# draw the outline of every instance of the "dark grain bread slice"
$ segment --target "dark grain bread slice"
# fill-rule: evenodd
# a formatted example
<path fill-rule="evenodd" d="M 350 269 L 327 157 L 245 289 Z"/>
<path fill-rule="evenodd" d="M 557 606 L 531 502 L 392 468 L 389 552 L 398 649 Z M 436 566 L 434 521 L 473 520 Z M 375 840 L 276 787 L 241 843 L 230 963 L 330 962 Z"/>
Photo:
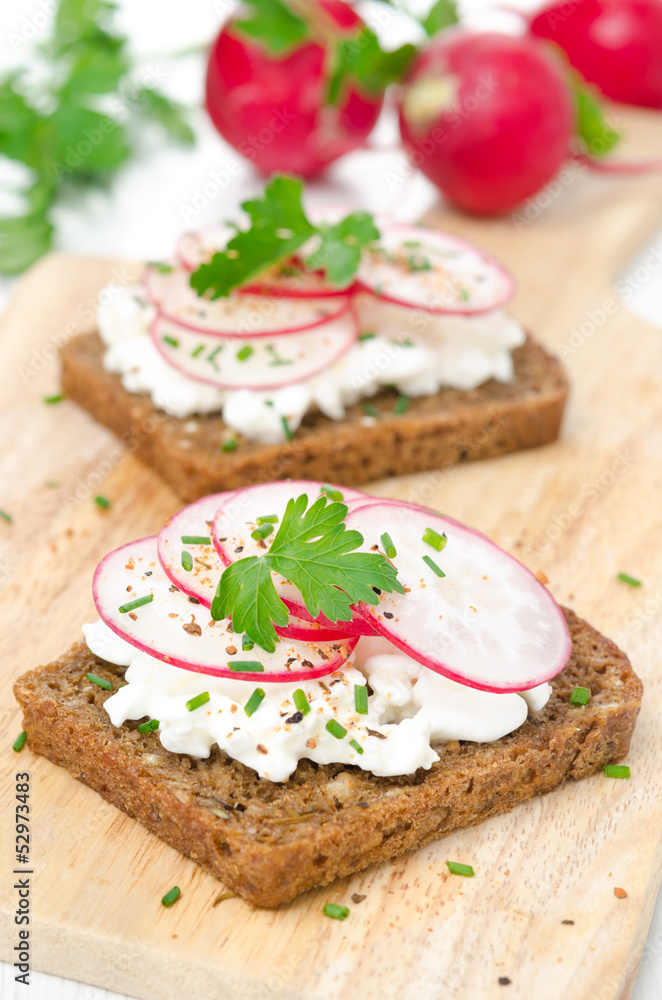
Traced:
<path fill-rule="evenodd" d="M 154 407 L 148 395 L 131 394 L 123 388 L 120 377 L 103 370 L 104 347 L 96 333 L 71 339 L 61 350 L 63 390 L 124 441 L 187 501 L 218 491 L 283 478 L 329 480 L 354 486 L 387 476 L 414 473 L 546 444 L 557 439 L 568 389 L 567 379 L 558 361 L 531 339 L 514 351 L 515 377 L 511 385 L 491 380 L 471 391 L 444 389 L 434 396 L 411 399 L 405 414 L 392 413 L 398 394 L 386 388 L 369 401 L 380 412 L 376 420 L 368 421 L 360 403 L 349 408 L 345 420 L 333 421 L 316 411 L 307 414 L 293 441 L 279 445 L 258 444 L 230 433 L 219 415 L 197 416 L 193 420 L 170 417 Z M 222 445 L 231 436 L 238 442 L 233 452 L 223 452 Z"/>
<path fill-rule="evenodd" d="M 489 744 L 454 742 L 436 747 L 441 759 L 431 769 L 400 777 L 380 778 L 354 767 L 336 765 L 318 766 L 304 759 L 288 782 L 278 784 L 259 779 L 253 771 L 214 748 L 210 759 L 202 760 L 164 750 L 156 733 L 138 734 L 136 721 L 115 729 L 102 707 L 109 693 L 85 679 L 90 670 L 117 685 L 125 671 L 93 656 L 81 642 L 57 661 L 19 677 L 13 689 L 23 708 L 29 747 L 63 766 L 170 844 L 202 865 L 250 902 L 269 907 L 292 899 L 299 892 L 396 856 L 455 829 L 475 824 L 538 794 L 549 792 L 569 778 L 581 779 L 626 755 L 641 702 L 642 686 L 624 653 L 571 611 L 565 611 L 574 644 L 570 663 L 553 683 L 553 698 L 516 732 Z M 568 697 L 576 684 L 589 688 L 592 696 L 585 707 L 570 706 Z"/>

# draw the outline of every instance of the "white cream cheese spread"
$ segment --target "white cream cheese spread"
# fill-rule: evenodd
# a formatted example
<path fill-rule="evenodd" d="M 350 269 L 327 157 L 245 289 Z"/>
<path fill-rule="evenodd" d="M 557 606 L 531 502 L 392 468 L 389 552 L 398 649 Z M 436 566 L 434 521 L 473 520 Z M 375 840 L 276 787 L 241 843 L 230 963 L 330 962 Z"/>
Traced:
<path fill-rule="evenodd" d="M 429 768 L 439 757 L 430 744 L 449 740 L 492 741 L 519 728 L 531 712 L 542 709 L 552 694 L 548 683 L 522 693 L 489 693 L 449 680 L 408 657 L 382 638 L 362 637 L 344 667 L 320 679 L 287 684 L 222 678 L 174 667 L 137 650 L 101 622 L 82 626 L 90 652 L 127 669 L 124 684 L 104 705 L 114 725 L 147 717 L 159 720 L 158 734 L 164 747 L 173 752 L 208 758 L 213 744 L 271 781 L 284 781 L 293 773 L 300 759 L 307 758 L 321 764 L 336 762 L 356 765 L 379 776 L 411 774 L 418 768 Z M 370 688 L 367 716 L 357 712 L 355 694 L 355 686 Z M 265 692 L 258 710 L 248 715 L 245 710 L 248 699 L 258 686 Z M 304 690 L 311 709 L 303 716 L 292 698 L 297 687 Z M 186 703 L 206 691 L 210 699 L 191 712 Z M 326 726 L 333 719 L 349 738 L 337 738 Z"/>
<path fill-rule="evenodd" d="M 362 333 L 350 350 L 319 375 L 266 392 L 250 389 L 223 390 L 185 375 L 165 360 L 150 337 L 149 328 L 155 317 L 155 308 L 146 302 L 142 286 L 110 286 L 102 292 L 98 313 L 99 332 L 105 347 L 104 368 L 120 376 L 128 392 L 149 394 L 157 407 L 178 418 L 219 411 L 229 427 L 253 441 L 278 444 L 286 439 L 285 420 L 290 431 L 296 431 L 308 410 L 315 407 L 332 420 L 343 419 L 346 406 L 372 396 L 384 386 L 394 386 L 398 392 L 411 397 L 433 395 L 445 386 L 468 390 L 493 377 L 505 383 L 513 379 L 512 350 L 524 343 L 525 335 L 521 325 L 503 309 L 469 315 L 427 313 L 383 302 L 371 295 L 354 296 Z"/>

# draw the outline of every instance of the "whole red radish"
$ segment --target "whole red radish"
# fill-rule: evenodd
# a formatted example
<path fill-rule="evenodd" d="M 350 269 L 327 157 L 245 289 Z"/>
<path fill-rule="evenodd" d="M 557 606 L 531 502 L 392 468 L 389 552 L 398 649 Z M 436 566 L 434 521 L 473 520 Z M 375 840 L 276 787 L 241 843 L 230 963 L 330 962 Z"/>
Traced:
<path fill-rule="evenodd" d="M 573 99 L 562 70 L 542 44 L 531 38 L 453 29 L 443 33 L 415 62 L 407 77 L 400 96 L 400 129 L 405 147 L 412 162 L 437 185 L 449 201 L 462 209 L 479 214 L 498 214 L 511 209 L 545 185 L 554 176 L 570 152 L 575 126 Z"/>
<path fill-rule="evenodd" d="M 354 80 L 343 87 L 336 103 L 328 100 L 329 79 L 337 40 L 354 36 L 363 26 L 361 19 L 343 0 L 306 0 L 306 23 L 310 29 L 306 37 L 283 48 L 275 38 L 277 52 L 271 51 L 267 27 L 265 39 L 255 40 L 244 32 L 241 15 L 233 15 L 218 36 L 210 52 L 206 81 L 206 106 L 214 124 L 223 137 L 264 174 L 279 171 L 309 176 L 342 155 L 362 145 L 375 124 L 383 103 L 383 93 L 370 93 Z"/>
<path fill-rule="evenodd" d="M 536 36 L 553 40 L 566 52 L 571 63 L 587 81 L 596 84 L 607 97 L 619 102 L 662 109 L 662 0 L 569 0 L 562 3 L 553 3 L 541 10 L 530 22 L 531 30 Z"/>

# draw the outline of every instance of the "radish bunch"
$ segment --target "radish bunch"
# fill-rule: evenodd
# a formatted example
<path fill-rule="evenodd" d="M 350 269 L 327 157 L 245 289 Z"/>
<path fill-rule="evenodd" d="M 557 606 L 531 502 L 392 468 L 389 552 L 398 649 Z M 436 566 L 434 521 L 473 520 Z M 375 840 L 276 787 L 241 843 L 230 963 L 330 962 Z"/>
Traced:
<path fill-rule="evenodd" d="M 224 226 L 185 235 L 179 242 L 176 263 L 148 265 L 143 276 L 144 293 L 156 311 L 149 334 L 159 355 L 186 377 L 225 390 L 244 389 L 270 391 L 309 380 L 335 365 L 357 342 L 361 329 L 374 327 L 376 305 L 383 302 L 402 307 L 405 327 L 409 319 L 414 334 L 419 313 L 473 316 L 503 307 L 514 295 L 514 283 L 508 272 L 493 258 L 466 241 L 421 227 L 405 226 L 384 220 L 380 222 L 381 240 L 363 252 L 353 284 L 340 290 L 328 282 L 321 273 L 309 270 L 294 257 L 227 296 L 215 299 L 198 295 L 190 285 L 191 272 L 225 245 L 229 230 Z"/>
<path fill-rule="evenodd" d="M 471 687 L 493 692 L 526 691 L 552 678 L 566 665 L 572 647 L 563 613 L 549 593 L 526 568 L 479 533 L 416 504 L 377 499 L 360 492 L 317 482 L 304 481 L 265 484 L 207 497 L 183 509 L 155 536 L 130 543 L 108 555 L 97 568 L 92 589 L 101 619 L 122 639 L 157 659 L 199 673 L 250 681 L 293 682 L 332 674 L 346 663 L 360 636 L 379 634 L 428 668 Z M 377 604 L 356 604 L 350 622 L 333 622 L 311 615 L 301 594 L 289 581 L 275 577 L 276 591 L 291 613 L 288 624 L 280 627 L 280 640 L 269 654 L 248 636 L 235 633 L 229 620 L 213 621 L 210 610 L 224 568 L 269 550 L 289 502 L 303 494 L 311 501 L 322 494 L 345 504 L 347 529 L 359 530 L 360 551 L 382 553 L 397 570 L 404 593 L 380 593 Z"/>

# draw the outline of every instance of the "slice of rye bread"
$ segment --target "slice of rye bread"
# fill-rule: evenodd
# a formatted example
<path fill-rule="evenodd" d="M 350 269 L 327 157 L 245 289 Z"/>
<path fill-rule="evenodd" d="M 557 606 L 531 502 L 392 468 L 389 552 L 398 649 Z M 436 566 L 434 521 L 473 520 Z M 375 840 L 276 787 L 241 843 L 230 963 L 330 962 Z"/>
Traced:
<path fill-rule="evenodd" d="M 289 780 L 281 784 L 259 779 L 254 771 L 214 748 L 208 760 L 165 751 L 156 732 L 140 735 L 133 720 L 115 729 L 102 707 L 110 693 L 85 679 L 90 670 L 116 685 L 125 671 L 96 657 L 80 642 L 57 661 L 19 677 L 13 689 L 23 708 L 29 747 L 58 763 L 214 875 L 246 899 L 260 906 L 276 906 L 305 890 L 402 854 L 460 827 L 470 826 L 533 796 L 549 792 L 569 778 L 582 779 L 626 755 L 641 703 L 642 685 L 625 654 L 573 612 L 565 610 L 574 646 L 569 664 L 553 682 L 553 694 L 545 709 L 535 713 L 515 732 L 491 743 L 451 742 L 434 746 L 441 759 L 429 769 L 406 776 L 381 778 L 352 766 L 315 764 L 303 759 Z M 576 684 L 589 688 L 592 695 L 586 707 L 570 706 L 569 697 Z"/>
<path fill-rule="evenodd" d="M 384 477 L 441 468 L 471 459 L 481 459 L 548 443 L 557 439 L 569 384 L 560 363 L 532 339 L 514 351 L 515 379 L 508 385 L 492 379 L 473 390 L 444 389 L 433 396 L 412 398 L 404 414 L 393 413 L 399 394 L 386 388 L 369 400 L 379 415 L 368 420 L 360 402 L 350 407 L 344 420 L 334 421 L 316 411 L 307 413 L 292 442 L 276 445 L 257 444 L 231 432 L 217 414 L 179 420 L 155 408 L 148 394 L 131 394 L 123 388 L 120 377 L 104 370 L 102 361 L 105 350 L 97 333 L 72 338 L 61 350 L 63 391 L 123 440 L 188 502 L 217 491 L 285 478 L 325 480 L 357 485 Z M 222 444 L 232 438 L 238 443 L 234 451 L 223 452 Z"/>

